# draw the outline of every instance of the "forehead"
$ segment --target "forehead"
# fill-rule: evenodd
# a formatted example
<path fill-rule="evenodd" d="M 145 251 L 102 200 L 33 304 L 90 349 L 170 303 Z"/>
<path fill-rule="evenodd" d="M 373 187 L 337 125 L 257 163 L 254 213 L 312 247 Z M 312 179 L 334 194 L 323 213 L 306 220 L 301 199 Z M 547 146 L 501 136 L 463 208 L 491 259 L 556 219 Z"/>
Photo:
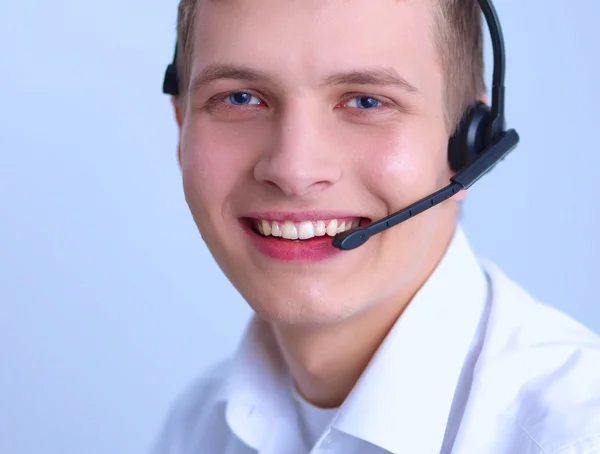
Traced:
<path fill-rule="evenodd" d="M 193 53 L 190 66 L 192 78 L 208 66 L 224 63 L 254 68 L 297 86 L 319 82 L 325 75 L 371 67 L 394 68 L 397 73 L 423 91 L 436 87 L 441 80 L 433 32 L 434 26 L 431 0 L 205 0 L 200 2 L 197 12 L 194 37 Z"/>

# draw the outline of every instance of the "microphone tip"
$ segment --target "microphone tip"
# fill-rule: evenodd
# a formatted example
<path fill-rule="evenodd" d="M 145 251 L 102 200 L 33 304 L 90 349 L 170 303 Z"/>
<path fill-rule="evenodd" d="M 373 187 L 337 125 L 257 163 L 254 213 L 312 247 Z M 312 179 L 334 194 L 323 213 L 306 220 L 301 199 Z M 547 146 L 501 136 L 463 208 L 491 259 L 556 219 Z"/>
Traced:
<path fill-rule="evenodd" d="M 351 250 L 356 248 L 362 245 L 368 240 L 370 236 L 367 230 L 363 228 L 364 229 L 355 229 L 347 231 L 337 234 L 334 238 L 332 242 L 333 246 L 341 250 Z"/>

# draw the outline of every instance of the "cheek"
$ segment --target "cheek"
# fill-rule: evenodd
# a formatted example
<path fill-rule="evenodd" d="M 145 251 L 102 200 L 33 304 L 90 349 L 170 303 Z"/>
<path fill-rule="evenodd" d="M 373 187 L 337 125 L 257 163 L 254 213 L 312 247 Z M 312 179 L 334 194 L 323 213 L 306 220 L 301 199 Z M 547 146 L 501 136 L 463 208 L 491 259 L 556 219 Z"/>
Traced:
<path fill-rule="evenodd" d="M 193 205 L 192 209 L 205 210 L 220 209 L 239 184 L 251 175 L 252 161 L 252 145 L 248 140 L 252 135 L 248 129 L 242 126 L 237 128 L 225 127 L 221 125 L 196 122 L 185 128 L 182 135 L 181 154 L 181 165 L 184 190 L 189 202 Z"/>
<path fill-rule="evenodd" d="M 385 201 L 391 211 L 415 202 L 423 196 L 438 189 L 444 180 L 447 159 L 445 141 L 443 133 L 431 132 L 417 124 L 407 125 L 403 127 L 392 128 L 384 130 L 373 136 L 374 141 L 361 155 L 362 159 L 359 164 L 362 174 L 362 178 L 369 186 L 372 192 Z"/>

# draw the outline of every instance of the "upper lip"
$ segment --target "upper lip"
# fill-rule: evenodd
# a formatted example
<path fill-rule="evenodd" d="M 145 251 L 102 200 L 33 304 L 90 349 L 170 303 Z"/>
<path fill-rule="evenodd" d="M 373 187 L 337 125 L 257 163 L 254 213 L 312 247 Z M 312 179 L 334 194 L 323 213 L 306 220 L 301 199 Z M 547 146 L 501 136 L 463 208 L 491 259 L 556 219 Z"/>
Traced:
<path fill-rule="evenodd" d="M 294 212 L 272 211 L 266 212 L 256 212 L 246 213 L 241 216 L 243 218 L 278 221 L 282 222 L 287 220 L 295 222 L 324 220 L 337 219 L 362 219 L 367 217 L 346 211 L 302 211 Z"/>

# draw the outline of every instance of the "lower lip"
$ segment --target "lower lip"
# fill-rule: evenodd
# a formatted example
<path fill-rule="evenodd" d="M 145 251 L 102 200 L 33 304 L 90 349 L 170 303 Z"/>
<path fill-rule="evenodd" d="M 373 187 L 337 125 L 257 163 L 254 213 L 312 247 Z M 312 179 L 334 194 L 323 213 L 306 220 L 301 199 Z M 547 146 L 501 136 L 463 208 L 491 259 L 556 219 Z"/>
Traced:
<path fill-rule="evenodd" d="M 245 231 L 254 245 L 262 254 L 272 259 L 286 262 L 297 261 L 308 261 L 313 262 L 325 260 L 333 257 L 343 252 L 332 245 L 333 237 L 327 236 L 317 237 L 307 240 L 296 241 L 279 239 L 275 237 L 265 237 L 255 232 L 247 222 L 242 222 Z"/>

